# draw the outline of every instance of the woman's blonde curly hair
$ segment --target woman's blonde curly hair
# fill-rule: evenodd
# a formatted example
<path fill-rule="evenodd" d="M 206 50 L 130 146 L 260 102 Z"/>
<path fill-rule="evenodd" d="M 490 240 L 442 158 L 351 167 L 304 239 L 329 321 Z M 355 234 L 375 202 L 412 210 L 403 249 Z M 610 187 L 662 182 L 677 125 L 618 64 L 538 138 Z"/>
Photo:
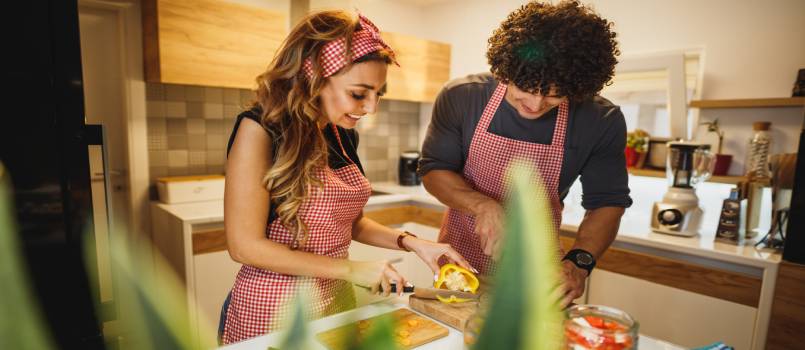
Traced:
<path fill-rule="evenodd" d="M 319 96 L 328 79 L 323 77 L 319 59 L 313 59 L 313 76 L 307 79 L 302 68 L 304 60 L 309 57 L 318 58 L 324 45 L 340 38 L 345 38 L 347 48 L 351 46 L 353 33 L 360 28 L 358 19 L 345 11 L 323 11 L 307 15 L 292 30 L 265 72 L 257 77 L 257 100 L 254 104 L 262 110 L 261 123 L 269 132 L 275 147 L 273 164 L 263 178 L 263 184 L 270 193 L 271 202 L 276 204 L 276 212 L 283 225 L 291 231 L 294 236 L 293 250 L 303 246 L 307 237 L 307 227 L 298 213 L 303 202 L 311 190 L 322 185 L 321 180 L 316 177 L 317 171 L 327 165 L 327 145 L 318 122 L 324 117 Z M 374 60 L 391 63 L 389 52 L 377 51 L 363 56 L 351 64 Z M 346 58 L 352 56 L 351 50 L 347 49 Z M 349 64 L 341 70 L 349 69 Z"/>

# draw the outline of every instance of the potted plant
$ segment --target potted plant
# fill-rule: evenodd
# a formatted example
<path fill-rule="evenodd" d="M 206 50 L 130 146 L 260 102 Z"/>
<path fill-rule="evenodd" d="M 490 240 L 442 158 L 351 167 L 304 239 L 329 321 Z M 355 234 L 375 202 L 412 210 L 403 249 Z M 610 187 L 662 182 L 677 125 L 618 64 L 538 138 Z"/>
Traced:
<path fill-rule="evenodd" d="M 721 176 L 726 175 L 729 168 L 731 164 L 732 155 L 722 154 L 722 148 L 724 135 L 724 131 L 720 129 L 717 117 L 714 121 L 710 122 L 702 122 L 701 125 L 707 125 L 707 131 L 710 132 L 715 133 L 718 137 L 717 149 L 716 154 L 716 160 L 713 172 L 713 175 Z"/>
<path fill-rule="evenodd" d="M 627 138 L 625 151 L 626 163 L 627 167 L 631 167 L 642 168 L 645 161 L 648 149 L 649 139 L 649 134 L 643 130 L 637 129 L 633 132 L 627 133 Z"/>

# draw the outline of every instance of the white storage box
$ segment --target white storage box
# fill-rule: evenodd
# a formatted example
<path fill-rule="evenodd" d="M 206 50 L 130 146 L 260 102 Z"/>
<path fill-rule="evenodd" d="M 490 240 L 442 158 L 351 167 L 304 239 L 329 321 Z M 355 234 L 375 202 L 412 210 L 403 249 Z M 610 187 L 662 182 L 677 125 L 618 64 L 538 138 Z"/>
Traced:
<path fill-rule="evenodd" d="M 221 175 L 204 175 L 200 176 L 185 176 L 165 177 L 157 178 L 157 188 L 160 201 L 167 204 L 194 202 L 202 201 L 219 200 L 224 199 L 224 188 L 225 178 Z"/>

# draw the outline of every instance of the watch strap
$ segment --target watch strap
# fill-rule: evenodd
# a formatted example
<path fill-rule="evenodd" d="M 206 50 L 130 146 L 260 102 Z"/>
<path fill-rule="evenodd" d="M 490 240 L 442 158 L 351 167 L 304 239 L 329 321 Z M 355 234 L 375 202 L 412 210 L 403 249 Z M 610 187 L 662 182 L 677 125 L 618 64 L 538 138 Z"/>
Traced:
<path fill-rule="evenodd" d="M 592 254 L 586 250 L 580 249 L 572 249 L 566 253 L 562 260 L 562 261 L 567 260 L 571 261 L 576 266 L 587 271 L 589 275 L 595 266 L 596 265 L 596 261 Z M 589 256 L 591 263 L 585 264 L 579 261 L 578 257 L 581 253 Z"/>

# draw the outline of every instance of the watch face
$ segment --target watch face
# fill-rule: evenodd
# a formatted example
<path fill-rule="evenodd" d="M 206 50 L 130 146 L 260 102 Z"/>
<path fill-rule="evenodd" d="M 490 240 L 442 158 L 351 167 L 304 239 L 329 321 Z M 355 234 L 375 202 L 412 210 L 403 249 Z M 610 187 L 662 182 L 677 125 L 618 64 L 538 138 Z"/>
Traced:
<path fill-rule="evenodd" d="M 576 255 L 576 260 L 579 264 L 584 265 L 591 265 L 593 261 L 593 257 L 590 254 L 586 253 L 580 253 Z"/>

